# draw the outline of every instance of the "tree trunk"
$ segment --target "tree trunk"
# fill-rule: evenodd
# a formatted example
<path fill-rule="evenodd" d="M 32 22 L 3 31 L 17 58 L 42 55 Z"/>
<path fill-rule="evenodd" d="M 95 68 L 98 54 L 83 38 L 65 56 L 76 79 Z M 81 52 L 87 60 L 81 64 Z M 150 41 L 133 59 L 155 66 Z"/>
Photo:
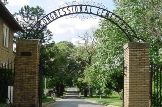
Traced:
<path fill-rule="evenodd" d="M 59 83 L 57 83 L 56 86 L 56 93 L 57 97 L 60 97 L 60 90 Z"/>
<path fill-rule="evenodd" d="M 61 82 L 60 84 L 60 96 L 63 96 L 64 88 L 63 84 Z"/>
<path fill-rule="evenodd" d="M 83 89 L 81 87 L 81 95 L 83 95 Z"/>
<path fill-rule="evenodd" d="M 85 87 L 84 92 L 84 97 L 88 97 L 87 96 L 88 91 Z"/>
<path fill-rule="evenodd" d="M 89 97 L 92 98 L 93 96 L 93 91 L 92 93 L 93 89 L 91 86 L 89 89 Z"/>

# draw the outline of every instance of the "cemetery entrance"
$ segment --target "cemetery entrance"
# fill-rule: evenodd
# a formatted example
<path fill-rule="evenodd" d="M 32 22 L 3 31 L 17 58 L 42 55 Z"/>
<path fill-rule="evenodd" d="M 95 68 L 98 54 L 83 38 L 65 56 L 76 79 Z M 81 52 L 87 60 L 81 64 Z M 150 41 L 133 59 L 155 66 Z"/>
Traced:
<path fill-rule="evenodd" d="M 128 42 L 133 42 L 129 43 L 124 46 L 125 53 L 124 54 L 124 64 L 125 62 L 124 69 L 124 75 L 125 73 L 124 80 L 124 107 L 148 107 L 149 105 L 149 78 L 149 44 L 147 43 L 133 43 L 135 41 L 139 40 L 139 38 L 131 27 L 121 18 L 114 13 L 108 10 L 102 5 L 95 5 L 88 2 L 86 3 L 81 3 L 73 2 L 72 4 L 61 7 L 53 11 L 45 16 L 40 20 L 34 24 L 29 32 L 26 36 L 26 40 L 18 40 L 17 42 L 17 46 L 15 64 L 15 72 L 14 91 L 14 95 L 13 102 L 14 106 L 19 107 L 42 107 L 41 96 L 42 98 L 41 92 L 42 94 L 42 88 L 40 83 L 42 83 L 42 73 L 41 69 L 38 68 L 42 66 L 39 63 L 39 47 L 40 45 L 39 40 L 36 40 L 40 33 L 47 25 L 56 20 L 62 17 L 74 15 L 86 14 L 91 16 L 97 16 L 102 18 L 111 22 L 119 28 L 125 35 L 125 36 L 128 40 Z M 34 40 L 27 37 L 30 35 L 34 35 L 35 39 Z M 139 78 L 139 74 L 142 75 L 146 75 L 144 76 L 140 76 Z M 138 100 L 141 96 L 142 100 Z M 143 81 L 148 81 L 144 83 Z M 83 18 L 84 20 L 84 17 L 80 17 Z M 144 89 L 141 91 L 139 90 Z M 138 72 L 135 71 L 140 71 Z M 40 78 L 39 76 L 40 73 Z"/>

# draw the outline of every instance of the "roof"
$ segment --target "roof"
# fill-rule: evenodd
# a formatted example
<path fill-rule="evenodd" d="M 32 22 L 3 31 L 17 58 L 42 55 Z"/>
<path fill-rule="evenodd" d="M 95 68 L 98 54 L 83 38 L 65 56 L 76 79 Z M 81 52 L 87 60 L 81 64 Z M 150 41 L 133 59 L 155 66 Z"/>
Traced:
<path fill-rule="evenodd" d="M 23 31 L 22 27 L 20 26 L 13 16 L 4 5 L 0 0 L 0 16 L 12 27 L 13 31 L 13 32 L 22 31 Z"/>

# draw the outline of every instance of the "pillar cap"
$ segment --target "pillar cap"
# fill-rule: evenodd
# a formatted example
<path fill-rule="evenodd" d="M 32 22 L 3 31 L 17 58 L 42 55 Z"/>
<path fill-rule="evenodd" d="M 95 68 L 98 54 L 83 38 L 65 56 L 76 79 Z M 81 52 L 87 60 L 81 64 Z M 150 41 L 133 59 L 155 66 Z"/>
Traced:
<path fill-rule="evenodd" d="M 138 42 L 130 42 L 124 45 L 124 49 L 131 48 L 150 48 L 150 43 L 146 42 L 142 43 Z"/>
<path fill-rule="evenodd" d="M 16 43 L 27 44 L 36 44 L 40 45 L 40 39 L 18 39 L 17 38 Z"/>

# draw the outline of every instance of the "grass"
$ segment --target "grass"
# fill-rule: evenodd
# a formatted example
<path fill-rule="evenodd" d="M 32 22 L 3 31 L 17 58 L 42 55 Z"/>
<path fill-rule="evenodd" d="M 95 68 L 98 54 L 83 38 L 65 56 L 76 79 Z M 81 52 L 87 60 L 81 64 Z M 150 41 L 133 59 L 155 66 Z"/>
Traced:
<path fill-rule="evenodd" d="M 42 99 L 42 103 L 48 103 L 46 102 L 56 101 L 61 99 L 65 97 L 64 96 L 66 93 L 66 91 L 65 91 L 63 96 L 57 97 L 54 98 L 56 99 L 52 99 L 51 96 L 47 96 L 43 98 Z"/>
<path fill-rule="evenodd" d="M 55 101 L 50 97 L 46 97 L 48 98 L 43 98 L 42 101 L 42 103 L 50 102 L 51 101 Z"/>
<path fill-rule="evenodd" d="M 101 100 L 98 96 L 98 98 L 96 97 L 92 97 L 94 98 L 85 98 L 86 100 L 95 101 L 95 102 L 100 103 L 106 105 L 112 105 L 120 107 L 122 107 L 122 100 L 118 97 L 102 97 Z"/>
<path fill-rule="evenodd" d="M 3 104 L 0 104 L 0 107 L 7 107 Z"/>
<path fill-rule="evenodd" d="M 87 100 L 96 102 L 101 104 L 108 105 L 112 105 L 120 107 L 122 107 L 122 103 L 123 101 L 121 99 L 121 95 L 118 94 L 120 93 L 113 92 L 112 95 L 110 95 L 106 97 L 107 96 L 102 96 L 101 99 L 99 95 L 94 94 L 94 91 L 93 93 L 93 98 L 85 97 L 81 96 L 81 98 L 83 98 Z"/>
<path fill-rule="evenodd" d="M 54 101 L 62 99 L 62 97 L 57 97 L 54 99 L 51 98 L 51 97 L 47 97 L 42 99 L 42 103 L 44 103 Z"/>

